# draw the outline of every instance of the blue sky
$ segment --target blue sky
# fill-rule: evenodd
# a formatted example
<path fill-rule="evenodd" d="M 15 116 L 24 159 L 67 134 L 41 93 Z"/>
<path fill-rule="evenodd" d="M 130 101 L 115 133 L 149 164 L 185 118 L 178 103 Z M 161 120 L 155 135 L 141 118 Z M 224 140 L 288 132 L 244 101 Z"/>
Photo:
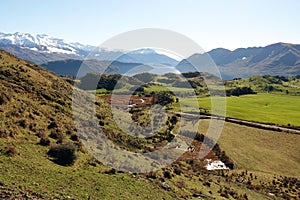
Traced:
<path fill-rule="evenodd" d="M 172 30 L 185 35 L 195 41 L 206 50 L 221 47 L 227 48 L 232 50 L 239 47 L 262 46 L 277 42 L 300 43 L 300 14 L 299 10 L 300 6 L 300 1 L 296 0 L 277 1 L 267 0 L 238 0 L 234 1 L 200 0 L 108 0 L 106 1 L 98 0 L 1 0 L 0 25 L 0 32 L 4 32 L 11 33 L 15 32 L 38 33 L 44 33 L 56 37 L 62 38 L 68 41 L 94 45 L 98 45 L 113 36 L 123 32 L 141 28 L 160 28 Z"/>

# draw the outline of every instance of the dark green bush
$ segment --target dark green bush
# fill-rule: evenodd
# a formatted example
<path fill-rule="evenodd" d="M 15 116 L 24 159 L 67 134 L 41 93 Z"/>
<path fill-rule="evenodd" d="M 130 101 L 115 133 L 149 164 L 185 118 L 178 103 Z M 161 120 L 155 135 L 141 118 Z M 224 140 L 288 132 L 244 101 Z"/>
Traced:
<path fill-rule="evenodd" d="M 174 173 L 177 175 L 181 175 L 182 171 L 180 168 L 176 167 L 174 169 Z"/>
<path fill-rule="evenodd" d="M 72 134 L 70 137 L 71 140 L 74 141 L 79 141 L 79 136 L 76 134 Z"/>
<path fill-rule="evenodd" d="M 49 146 L 50 145 L 50 141 L 48 137 L 46 136 L 42 136 L 40 139 L 39 145 L 40 144 L 44 146 Z"/>
<path fill-rule="evenodd" d="M 165 172 L 164 170 L 164 174 L 163 172 L 165 178 L 171 179 L 172 177 L 171 172 L 167 170 Z"/>
<path fill-rule="evenodd" d="M 74 144 L 70 143 L 65 143 L 67 144 L 59 144 L 51 147 L 49 151 L 48 150 L 48 155 L 49 155 L 54 158 L 54 161 L 58 164 L 66 166 L 74 164 L 77 158 L 76 153 L 76 147 Z"/>
<path fill-rule="evenodd" d="M 243 88 L 238 87 L 236 88 L 235 88 L 231 90 L 227 91 L 227 95 L 229 96 L 231 95 L 233 96 L 237 96 L 249 94 L 255 94 L 257 93 L 253 91 L 252 88 L 248 87 L 241 87 Z"/>
<path fill-rule="evenodd" d="M 116 169 L 112 168 L 104 173 L 108 174 L 116 174 Z"/>

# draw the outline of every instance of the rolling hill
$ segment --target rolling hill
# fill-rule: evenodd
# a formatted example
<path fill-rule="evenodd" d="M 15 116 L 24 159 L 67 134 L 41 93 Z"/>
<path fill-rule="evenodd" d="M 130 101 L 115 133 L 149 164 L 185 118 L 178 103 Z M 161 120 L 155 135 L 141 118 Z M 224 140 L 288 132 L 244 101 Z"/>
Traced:
<path fill-rule="evenodd" d="M 84 76 L 88 73 L 94 72 L 109 74 L 125 74 L 130 72 L 131 71 L 135 72 L 134 69 L 137 68 L 141 67 L 151 69 L 151 67 L 150 66 L 139 63 L 125 63 L 117 61 L 112 61 L 114 62 L 109 61 L 89 60 L 78 60 L 70 59 L 68 60 L 54 61 L 43 64 L 41 66 L 48 70 L 53 72 L 59 75 L 75 77 L 80 77 Z"/>

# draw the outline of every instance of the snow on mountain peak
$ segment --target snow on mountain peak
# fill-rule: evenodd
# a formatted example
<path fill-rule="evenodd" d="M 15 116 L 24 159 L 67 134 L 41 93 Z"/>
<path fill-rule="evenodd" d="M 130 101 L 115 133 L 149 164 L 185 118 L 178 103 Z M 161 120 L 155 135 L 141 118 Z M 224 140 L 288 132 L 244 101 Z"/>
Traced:
<path fill-rule="evenodd" d="M 156 54 L 155 50 L 148 48 L 144 49 L 139 49 L 132 51 L 129 52 L 129 54 L 145 54 L 143 55 L 150 54 Z"/>
<path fill-rule="evenodd" d="M 17 33 L 10 34 L 0 33 L 0 45 L 13 45 L 20 46 L 18 47 L 37 51 L 41 51 L 47 53 L 57 53 L 70 54 L 79 55 L 81 51 L 85 51 L 92 48 L 91 46 L 84 45 L 77 43 L 68 43 L 61 39 L 51 37 L 45 34 L 41 34 L 33 35 L 34 34 L 15 32 Z"/>

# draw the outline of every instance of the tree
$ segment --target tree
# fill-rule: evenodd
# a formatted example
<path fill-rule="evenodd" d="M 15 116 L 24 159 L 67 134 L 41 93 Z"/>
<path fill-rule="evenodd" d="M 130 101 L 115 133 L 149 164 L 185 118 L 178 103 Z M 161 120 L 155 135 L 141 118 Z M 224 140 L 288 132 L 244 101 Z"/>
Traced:
<path fill-rule="evenodd" d="M 267 93 L 268 92 L 272 92 L 274 89 L 275 88 L 271 85 L 270 85 L 266 86 Z"/>

